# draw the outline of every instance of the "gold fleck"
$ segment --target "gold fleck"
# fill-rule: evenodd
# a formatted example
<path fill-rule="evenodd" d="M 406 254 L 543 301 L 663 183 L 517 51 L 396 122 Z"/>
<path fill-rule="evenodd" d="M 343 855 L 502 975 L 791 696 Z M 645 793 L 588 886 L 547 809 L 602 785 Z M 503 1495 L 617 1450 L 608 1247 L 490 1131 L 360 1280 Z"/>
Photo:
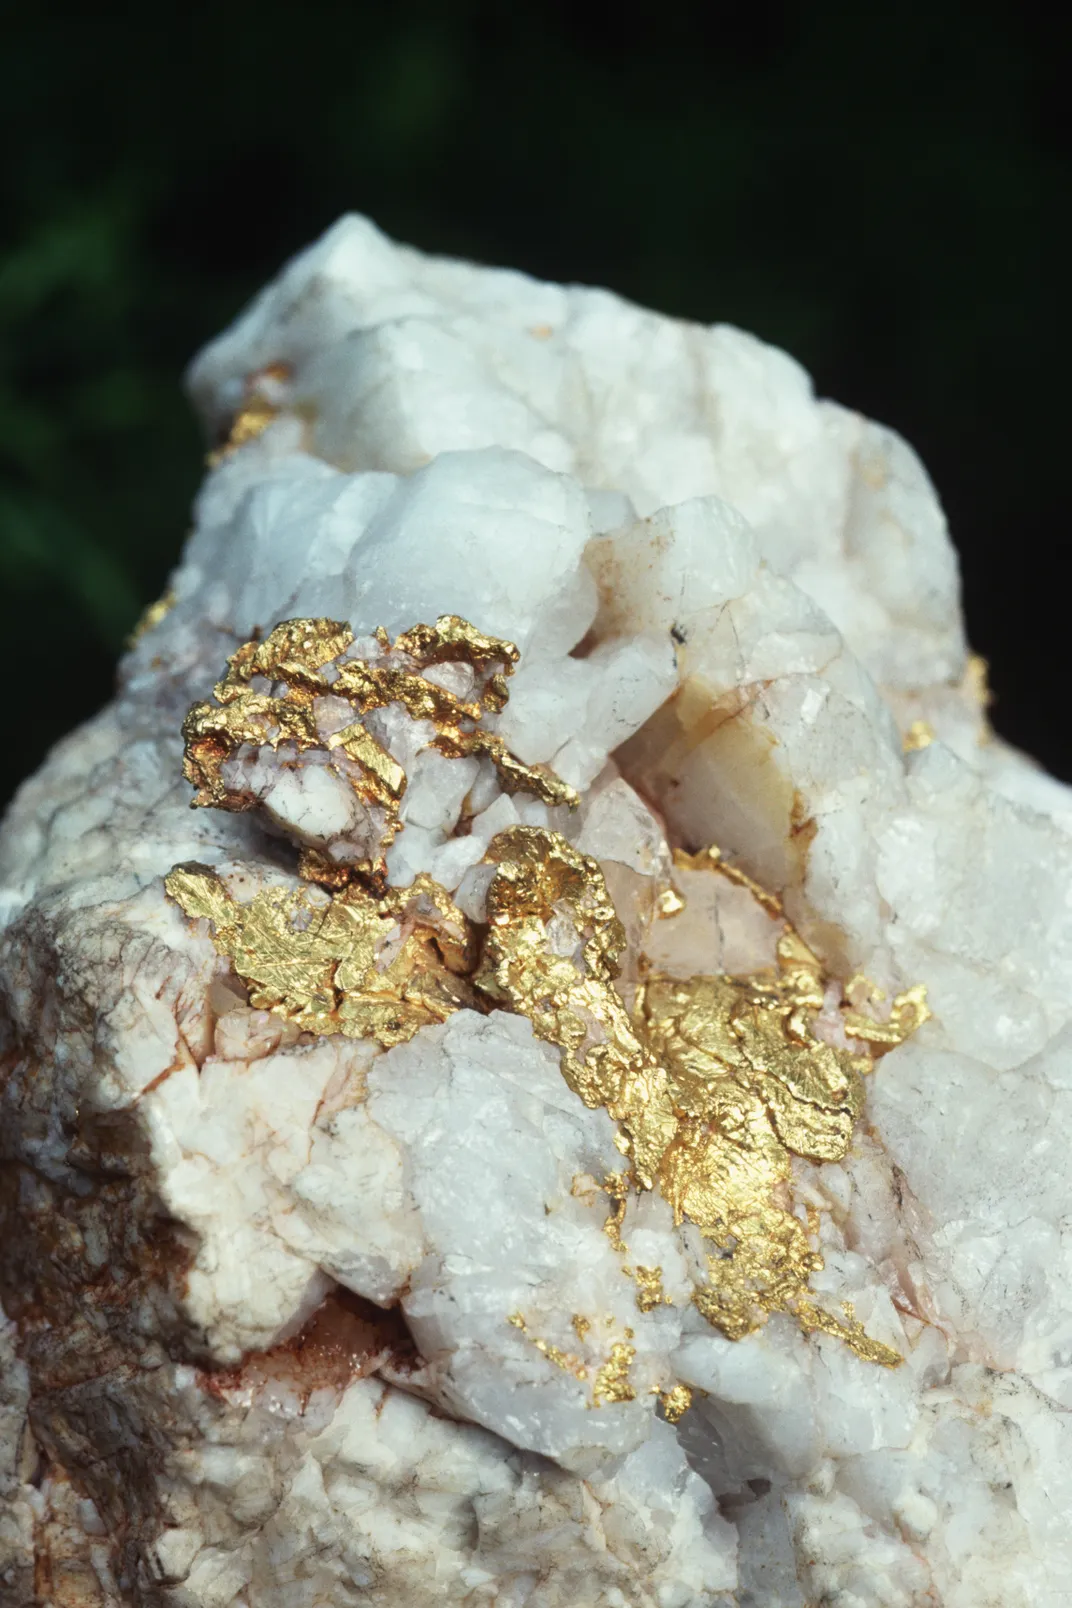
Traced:
<path fill-rule="evenodd" d="M 844 1302 L 845 1319 L 839 1319 L 808 1298 L 797 1302 L 794 1314 L 804 1333 L 821 1332 L 839 1339 L 863 1360 L 891 1369 L 899 1366 L 903 1359 L 896 1350 L 868 1336 L 861 1323 L 855 1317 L 852 1303 Z"/>
<path fill-rule="evenodd" d="M 316 883 L 325 888 L 335 890 L 344 887 L 351 881 L 354 869 L 352 865 L 336 861 L 328 854 L 319 849 L 305 845 L 299 852 L 298 865 L 298 875 L 305 880 Z"/>
<path fill-rule="evenodd" d="M 146 634 L 154 629 L 170 612 L 176 603 L 176 595 L 174 589 L 168 589 L 161 597 L 145 608 L 129 635 L 126 644 L 128 649 L 134 647 Z"/>
<path fill-rule="evenodd" d="M 272 401 L 266 391 L 290 378 L 291 370 L 286 363 L 272 363 L 248 377 L 242 403 L 232 422 L 226 442 L 208 455 L 207 464 L 214 468 L 248 442 L 260 436 L 281 411 L 279 404 Z"/>
<path fill-rule="evenodd" d="M 572 1353 L 565 1352 L 550 1342 L 532 1335 L 521 1312 L 515 1312 L 509 1316 L 508 1321 L 522 1332 L 534 1347 L 552 1364 L 562 1370 L 571 1374 L 580 1381 L 586 1381 L 588 1372 L 581 1359 Z"/>
<path fill-rule="evenodd" d="M 606 1174 L 602 1188 L 607 1195 L 614 1203 L 614 1208 L 603 1224 L 603 1231 L 608 1237 L 614 1249 L 620 1254 L 627 1254 L 627 1247 L 622 1239 L 621 1230 L 624 1220 L 630 1191 L 627 1174 Z"/>
<path fill-rule="evenodd" d="M 691 854 L 681 849 L 675 849 L 673 853 L 674 864 L 680 868 L 694 871 L 713 870 L 735 884 L 745 888 L 768 913 L 776 917 L 783 915 L 783 906 L 780 897 L 768 891 L 742 870 L 726 861 L 717 845 L 710 845 L 705 849 Z"/>
<path fill-rule="evenodd" d="M 637 1306 L 644 1313 L 661 1304 L 672 1304 L 666 1298 L 662 1285 L 662 1267 L 658 1266 L 653 1268 L 637 1264 L 634 1275 L 637 1286 Z"/>
<path fill-rule="evenodd" d="M 577 791 L 542 766 L 525 764 L 511 753 L 501 737 L 479 728 L 469 731 L 456 727 L 446 727 L 436 737 L 436 746 L 447 758 L 468 757 L 488 757 L 495 767 L 501 784 L 507 793 L 529 791 L 548 806 L 564 805 L 574 809 L 579 801 Z"/>
<path fill-rule="evenodd" d="M 600 1191 L 600 1186 L 595 1178 L 591 1174 L 583 1173 L 574 1176 L 571 1182 L 571 1196 L 581 1200 L 587 1205 L 594 1204 Z"/>
<path fill-rule="evenodd" d="M 686 908 L 686 902 L 676 888 L 669 886 L 660 893 L 656 901 L 656 914 L 661 919 L 668 919 L 678 914 Z"/>
<path fill-rule="evenodd" d="M 981 713 L 994 703 L 994 695 L 989 685 L 989 665 L 987 660 L 979 654 L 971 654 L 968 659 L 960 688 Z"/>
<path fill-rule="evenodd" d="M 193 705 L 182 724 L 185 747 L 184 775 L 197 788 L 193 804 L 237 811 L 252 808 L 256 801 L 252 795 L 228 786 L 222 776 L 222 764 L 243 745 L 277 747 L 287 741 L 301 751 L 322 746 L 311 706 L 314 695 L 329 693 L 330 685 L 320 671 L 354 640 L 348 627 L 328 620 L 291 620 L 276 627 L 265 640 L 247 642 L 230 657 L 226 673 L 214 690 L 215 703 L 204 702 Z M 278 695 L 256 692 L 250 683 L 258 676 L 285 689 Z"/>
<path fill-rule="evenodd" d="M 865 1041 L 873 1046 L 873 1055 L 879 1055 L 904 1042 L 926 1021 L 933 1017 L 927 1002 L 927 991 L 925 985 L 916 985 L 894 996 L 888 1019 L 881 1022 L 856 1011 L 844 1012 L 843 1021 L 846 1034 L 856 1039 Z"/>
<path fill-rule="evenodd" d="M 929 746 L 937 738 L 933 727 L 927 720 L 917 719 L 912 722 L 903 735 L 902 744 L 903 751 L 907 753 L 921 750 Z"/>
<path fill-rule="evenodd" d="M 592 1326 L 591 1322 L 586 1316 L 579 1314 L 574 1314 L 571 1319 L 571 1323 L 579 1341 L 583 1343 Z"/>
<path fill-rule="evenodd" d="M 886 997 L 885 990 L 864 973 L 858 972 L 852 975 L 844 985 L 843 991 L 846 1001 L 855 1008 L 867 1003 L 884 1001 Z"/>
<path fill-rule="evenodd" d="M 635 1400 L 636 1392 L 629 1378 L 629 1372 L 636 1354 L 636 1348 L 625 1342 L 616 1342 L 612 1345 L 609 1359 L 597 1372 L 593 1388 L 593 1396 L 596 1407 L 605 1403 L 618 1404 Z"/>
<path fill-rule="evenodd" d="M 668 1391 L 658 1393 L 665 1420 L 672 1425 L 678 1423 L 692 1404 L 693 1396 L 692 1390 L 687 1386 L 680 1383 Z"/>

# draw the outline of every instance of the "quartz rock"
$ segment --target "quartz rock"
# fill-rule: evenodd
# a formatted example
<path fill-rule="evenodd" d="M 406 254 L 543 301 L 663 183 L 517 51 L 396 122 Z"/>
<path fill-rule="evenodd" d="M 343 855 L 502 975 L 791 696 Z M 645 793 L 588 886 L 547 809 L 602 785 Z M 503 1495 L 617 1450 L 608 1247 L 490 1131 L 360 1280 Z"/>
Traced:
<path fill-rule="evenodd" d="M 167 1608 L 409 1608 L 442 1603 L 629 1608 L 1059 1608 L 1072 1575 L 1072 1172 L 1061 1136 L 1072 1120 L 1072 795 L 989 732 L 981 668 L 965 649 L 954 555 L 931 483 L 905 442 L 814 394 L 793 360 L 735 329 L 678 324 L 599 292 L 422 256 L 349 217 L 294 263 L 191 368 L 191 392 L 218 443 L 172 589 L 123 660 L 116 701 L 59 745 L 11 806 L 0 846 L 3 1035 L 0 1211 L 0 1603 Z"/>

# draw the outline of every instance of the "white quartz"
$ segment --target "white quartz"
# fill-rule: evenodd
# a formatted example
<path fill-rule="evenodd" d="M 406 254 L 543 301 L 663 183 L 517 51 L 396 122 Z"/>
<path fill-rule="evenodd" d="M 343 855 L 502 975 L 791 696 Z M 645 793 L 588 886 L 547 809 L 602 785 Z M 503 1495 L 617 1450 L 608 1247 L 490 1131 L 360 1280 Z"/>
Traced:
<path fill-rule="evenodd" d="M 551 1608 L 1066 1608 L 1072 1576 L 1072 1164 L 1072 795 L 988 734 L 960 619 L 956 562 L 936 496 L 911 449 L 890 432 L 823 401 L 791 358 L 732 328 L 682 325 L 595 291 L 422 256 L 349 217 L 295 262 L 191 368 L 191 390 L 212 431 L 224 433 L 254 374 L 274 363 L 275 422 L 208 472 L 168 613 L 125 657 L 117 701 L 60 744 L 12 805 L 0 845 L 4 1055 L 0 1147 L 8 1189 L 0 1359 L 0 1605 L 27 1608 L 35 1564 L 55 1603 L 147 1608 L 423 1608 L 442 1603 Z M 239 643 L 292 615 L 322 615 L 393 633 L 449 611 L 516 642 L 523 655 L 497 729 L 523 761 L 549 763 L 584 795 L 576 814 L 502 792 L 487 762 L 444 760 L 388 711 L 382 734 L 413 769 L 390 879 L 431 871 L 480 920 L 490 838 L 516 821 L 553 825 L 601 861 L 631 938 L 642 929 L 674 844 L 720 846 L 775 891 L 837 976 L 863 970 L 888 990 L 925 982 L 935 1016 L 868 1079 L 866 1118 L 842 1164 L 795 1163 L 796 1198 L 817 1208 L 825 1267 L 814 1286 L 906 1358 L 887 1372 L 780 1316 L 738 1343 L 713 1331 L 687 1301 L 697 1245 L 657 1195 L 632 1200 L 621 1233 L 636 1261 L 661 1266 L 669 1303 L 639 1312 L 597 1181 L 622 1165 L 609 1116 L 583 1107 L 523 1017 L 462 1012 L 391 1051 L 337 1038 L 308 1042 L 241 1001 L 209 939 L 164 897 L 162 877 L 181 860 L 215 865 L 240 897 L 292 875 L 284 834 L 319 846 L 361 835 L 330 766 L 257 771 L 260 816 L 190 809 L 178 725 Z M 680 873 L 687 910 L 657 929 L 655 959 L 670 971 L 753 969 L 770 959 L 771 925 L 741 891 L 704 873 Z M 349 1370 L 302 1373 L 291 1345 L 345 1290 L 357 1298 Z M 631 1329 L 633 1400 L 595 1400 L 594 1374 Z M 398 1311 L 418 1351 L 406 1361 L 360 1302 Z M 697 1397 L 676 1429 L 659 1417 L 657 1392 L 682 1381 Z M 533 1340 L 575 1353 L 585 1377 L 554 1365 Z M 930 745 L 905 753 L 901 736 L 922 720 Z M 56 661 L 49 696 L 78 668 Z"/>

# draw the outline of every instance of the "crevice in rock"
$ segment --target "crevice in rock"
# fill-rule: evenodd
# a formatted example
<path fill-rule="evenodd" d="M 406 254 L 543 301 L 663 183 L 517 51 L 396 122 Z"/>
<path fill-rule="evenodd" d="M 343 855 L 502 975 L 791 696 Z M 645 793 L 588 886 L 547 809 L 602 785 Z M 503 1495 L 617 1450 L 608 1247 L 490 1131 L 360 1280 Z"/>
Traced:
<path fill-rule="evenodd" d="M 325 1389 L 341 1392 L 354 1381 L 388 1369 L 394 1378 L 413 1372 L 419 1362 L 416 1348 L 400 1308 L 383 1309 L 339 1285 L 330 1291 L 300 1331 L 290 1339 L 266 1350 L 248 1353 L 239 1364 L 228 1368 L 206 1368 L 199 1371 L 200 1384 L 209 1394 L 222 1399 L 236 1392 L 293 1391 L 303 1411 L 314 1391 Z"/>

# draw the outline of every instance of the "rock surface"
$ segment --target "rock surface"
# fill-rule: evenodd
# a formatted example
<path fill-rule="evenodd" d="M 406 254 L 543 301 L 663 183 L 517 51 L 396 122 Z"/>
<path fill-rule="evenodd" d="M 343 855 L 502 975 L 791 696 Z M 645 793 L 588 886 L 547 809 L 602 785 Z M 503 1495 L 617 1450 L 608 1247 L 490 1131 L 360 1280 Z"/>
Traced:
<path fill-rule="evenodd" d="M 116 702 L 60 745 L 11 806 L 0 847 L 3 1038 L 0 1068 L 0 1603 L 5 1608 L 344 1608 L 496 1603 L 517 1608 L 1062 1608 L 1072 1579 L 1072 1166 L 1072 795 L 988 732 L 981 670 L 964 647 L 954 554 L 935 495 L 912 451 L 894 434 L 823 401 L 791 359 L 733 328 L 680 325 L 598 292 L 420 256 L 351 217 L 295 262 L 192 367 L 191 392 L 219 442 L 172 592 L 123 661 Z M 555 903 L 545 941 L 592 1006 L 587 1046 L 639 1022 L 650 976 L 775 976 L 783 910 L 822 968 L 806 1041 L 833 1078 L 889 1031 L 842 1149 L 788 1140 L 771 1210 L 812 1256 L 806 1280 L 735 1339 L 696 1302 L 712 1232 L 644 1174 L 636 1101 L 589 1098 L 543 1006 L 517 1004 L 506 970 L 451 963 L 449 942 L 491 945 L 503 843 L 554 843 L 611 897 L 624 929 L 620 961 L 580 954 L 575 907 Z M 508 686 L 448 742 L 443 723 L 394 702 L 361 715 L 355 744 L 337 681 L 318 699 L 312 737 L 227 748 L 217 774 L 227 807 L 191 810 L 181 728 L 192 703 L 208 709 L 226 659 L 288 619 L 347 622 L 355 642 L 331 663 L 391 668 L 398 635 L 449 615 L 518 647 Z M 396 924 L 360 986 L 375 991 L 404 946 L 421 984 L 398 1031 L 347 1029 L 339 995 L 290 1008 L 225 925 L 259 895 L 303 900 L 308 932 L 368 876 Z M 369 737 L 408 780 L 386 803 L 353 803 Z M 449 657 L 414 673 L 462 701 L 492 682 Z M 214 922 L 164 888 L 176 866 L 224 899 Z M 894 1033 L 888 1000 L 924 984 L 932 1017 Z M 791 1097 L 829 1123 L 852 1102 L 808 1088 Z M 501 749 L 471 747 L 478 722 Z M 783 1140 L 788 1107 L 766 1103 Z M 447 904 L 419 905 L 433 881 Z"/>

